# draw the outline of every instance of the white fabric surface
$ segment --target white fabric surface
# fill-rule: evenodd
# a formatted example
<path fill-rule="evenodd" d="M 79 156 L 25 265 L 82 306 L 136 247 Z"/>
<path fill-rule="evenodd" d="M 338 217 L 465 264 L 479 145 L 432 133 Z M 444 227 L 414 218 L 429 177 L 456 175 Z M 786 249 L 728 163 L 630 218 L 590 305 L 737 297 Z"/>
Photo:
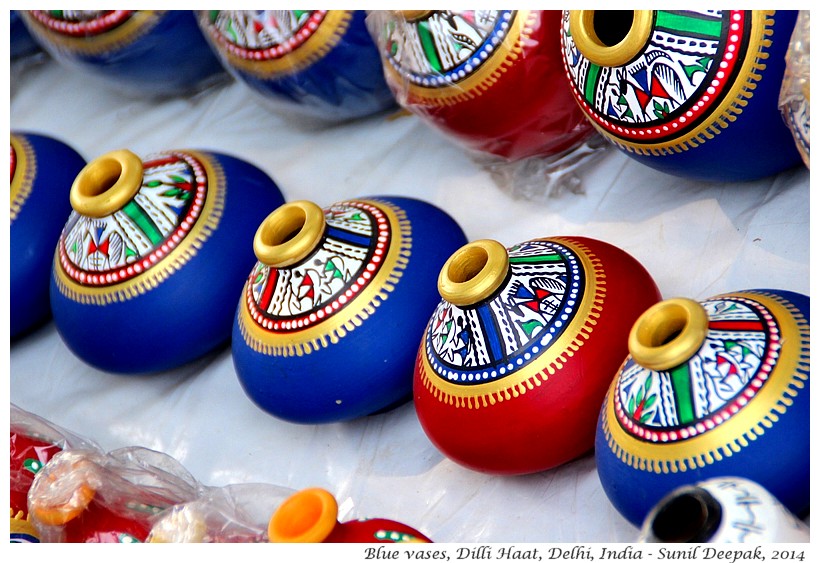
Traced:
<path fill-rule="evenodd" d="M 809 294 L 809 171 L 802 167 L 748 184 L 709 184 L 683 180 L 645 167 L 610 147 L 602 158 L 580 171 L 583 192 L 536 200 L 512 198 L 465 151 L 411 116 L 383 115 L 344 125 L 318 128 L 296 123 L 265 106 L 241 83 L 230 83 L 191 98 L 155 103 L 123 98 L 100 84 L 49 61 L 11 77 L 10 128 L 42 133 L 65 140 L 89 160 L 110 150 L 127 148 L 139 154 L 178 148 L 199 148 L 237 155 L 266 170 L 279 185 L 287 200 L 310 199 L 321 205 L 356 196 L 396 194 L 426 199 L 452 214 L 470 239 L 492 238 L 509 245 L 542 236 L 583 235 L 611 242 L 635 256 L 653 275 L 664 297 L 704 298 L 726 291 L 756 288 L 781 288 Z M 523 477 L 490 476 L 464 469 L 441 455 L 424 436 L 411 402 L 390 412 L 347 423 L 305 427 L 281 421 L 259 410 L 244 394 L 235 375 L 229 348 L 175 371 L 144 377 L 117 376 L 93 369 L 71 354 L 51 323 L 10 347 L 10 401 L 99 444 L 107 450 L 136 445 L 160 450 L 176 458 L 205 485 L 263 482 L 294 488 L 323 486 L 338 496 L 342 520 L 366 516 L 396 519 L 419 529 L 438 542 L 632 542 L 639 532 L 616 512 L 601 489 L 592 454 L 553 470 Z"/>

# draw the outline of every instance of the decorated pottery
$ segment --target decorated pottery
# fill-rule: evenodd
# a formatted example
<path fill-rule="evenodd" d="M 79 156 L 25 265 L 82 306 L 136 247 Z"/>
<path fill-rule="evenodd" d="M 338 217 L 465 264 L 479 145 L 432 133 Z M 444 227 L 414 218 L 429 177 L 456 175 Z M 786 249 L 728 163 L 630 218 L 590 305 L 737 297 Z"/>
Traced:
<path fill-rule="evenodd" d="M 809 10 L 800 10 L 786 56 L 786 69 L 780 93 L 779 104 L 782 115 L 793 136 L 797 148 L 806 167 L 810 167 L 810 14 Z"/>
<path fill-rule="evenodd" d="M 434 445 L 450 459 L 473 470 L 496 474 L 524 474 L 548 470 L 578 457 L 592 449 L 598 412 L 614 373 L 627 353 L 627 335 L 638 316 L 661 298 L 657 286 L 640 263 L 624 251 L 608 243 L 584 237 L 555 237 L 530 240 L 508 248 L 493 240 L 473 241 L 455 252 L 441 270 L 438 286 L 442 299 L 432 313 L 420 344 L 414 378 L 414 400 L 421 426 Z"/>
<path fill-rule="evenodd" d="M 54 321 L 62 339 L 79 358 L 98 369 L 120 373 L 147 373 L 175 368 L 229 343 L 236 299 L 255 260 L 251 248 L 255 229 L 270 208 L 283 204 L 283 197 L 273 180 L 266 173 L 246 161 L 223 154 L 192 150 L 164 151 L 141 158 L 126 149 L 104 154 L 88 164 L 76 178 L 70 192 L 72 211 L 64 227 L 55 251 L 50 293 Z"/>
<path fill-rule="evenodd" d="M 578 105 L 596 129 L 627 155 L 648 166 L 670 174 L 698 180 L 731 182 L 753 180 L 784 171 L 801 160 L 776 104 L 784 74 L 785 56 L 796 17 L 797 11 L 724 10 L 685 11 L 639 10 L 565 10 L 561 38 L 566 76 Z"/>
<path fill-rule="evenodd" d="M 323 209 L 309 201 L 291 202 L 274 210 L 259 226 L 252 246 L 258 260 L 248 276 L 238 305 L 232 340 L 233 359 L 238 378 L 248 396 L 262 409 L 277 417 L 296 423 L 338 422 L 372 414 L 411 399 L 414 352 L 430 311 L 437 301 L 435 282 L 438 271 L 451 252 L 467 241 L 461 229 L 449 215 L 431 204 L 407 197 L 378 197 L 341 201 Z"/>
<path fill-rule="evenodd" d="M 49 284 L 53 256 L 63 223 L 70 210 L 68 196 L 73 180 L 86 163 L 80 154 L 62 141 L 43 135 L 12 130 L 10 137 L 10 241 L 9 245 L 10 283 L 10 334 L 12 339 L 18 338 L 50 319 Z"/>
<path fill-rule="evenodd" d="M 40 543 L 40 537 L 29 516 L 28 503 L 28 495 L 35 477 L 57 453 L 72 447 L 94 448 L 91 443 L 70 433 L 31 413 L 21 409 L 12 403 L 10 407 L 9 425 L 10 429 L 10 463 L 9 467 L 10 489 L 10 543 Z"/>
<path fill-rule="evenodd" d="M 174 459 L 162 453 L 144 448 L 132 447 L 105 453 L 80 449 L 69 450 L 57 453 L 43 470 L 37 474 L 29 492 L 29 504 L 31 519 L 43 543 L 140 543 L 145 541 L 155 517 L 175 505 L 196 498 L 201 487 L 191 475 Z"/>
<path fill-rule="evenodd" d="M 257 543 L 268 542 L 267 530 L 271 515 L 279 505 L 297 491 L 286 487 L 261 483 L 242 483 L 218 487 L 210 487 L 194 500 L 178 504 L 163 512 L 154 522 L 146 541 L 153 543 Z"/>
<path fill-rule="evenodd" d="M 574 147 L 593 134 L 593 130 L 574 101 L 563 74 L 559 37 L 561 11 L 493 10 L 403 10 L 371 12 L 373 34 L 378 37 L 387 81 L 401 105 L 447 136 L 470 150 L 513 161 L 533 156 L 553 156 Z"/>
<path fill-rule="evenodd" d="M 334 496 L 326 490 L 319 488 L 311 488 L 299 491 L 285 500 L 273 514 L 268 525 L 268 537 L 272 543 L 431 543 L 431 540 L 416 530 L 402 523 L 382 518 L 372 518 L 348 521 L 343 523 L 338 521 L 338 505 Z"/>
<path fill-rule="evenodd" d="M 120 91 L 135 96 L 162 97 L 192 94 L 220 80 L 226 74 L 200 32 L 192 12 L 184 10 L 157 11 L 149 10 L 30 10 L 21 12 L 27 27 L 37 42 L 58 61 L 65 66 L 100 78 Z"/>
<path fill-rule="evenodd" d="M 363 117 L 395 106 L 395 101 L 384 80 L 379 53 L 365 25 L 365 12 L 361 10 L 200 10 L 197 16 L 202 31 L 227 70 L 266 100 L 277 102 L 282 110 L 337 121 Z"/>
<path fill-rule="evenodd" d="M 758 484 L 747 479 L 732 477 L 717 477 L 692 485 L 683 486 L 666 495 L 651 511 L 643 524 L 638 541 L 644 543 L 739 543 L 756 544 L 810 542 L 809 527 L 793 515 L 772 495 Z"/>
<path fill-rule="evenodd" d="M 600 481 L 611 502 L 622 515 L 638 527 L 661 499 L 675 488 L 726 475 L 752 480 L 769 491 L 789 510 L 802 518 L 809 508 L 810 475 L 809 356 L 809 297 L 793 292 L 767 289 L 741 291 L 719 295 L 700 302 L 683 298 L 664 301 L 646 311 L 636 322 L 629 336 L 629 353 L 613 381 L 602 408 L 596 438 L 595 453 Z"/>

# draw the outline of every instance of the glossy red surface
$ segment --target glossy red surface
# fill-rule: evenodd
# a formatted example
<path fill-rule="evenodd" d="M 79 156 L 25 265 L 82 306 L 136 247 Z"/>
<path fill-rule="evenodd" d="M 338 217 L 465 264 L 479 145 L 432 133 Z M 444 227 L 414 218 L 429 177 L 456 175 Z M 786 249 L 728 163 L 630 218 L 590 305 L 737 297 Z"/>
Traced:
<path fill-rule="evenodd" d="M 414 376 L 414 401 L 421 425 L 433 444 L 449 458 L 471 469 L 494 474 L 525 474 L 548 470 L 579 457 L 592 449 L 598 416 L 608 387 L 628 353 L 627 340 L 629 332 L 636 319 L 650 306 L 660 300 L 661 295 L 651 276 L 639 262 L 621 249 L 604 242 L 582 237 L 560 237 L 552 240 L 582 243 L 599 261 L 605 293 L 599 314 L 582 345 L 574 352 L 565 350 L 563 366 L 538 385 L 500 401 L 479 408 L 460 406 L 437 397 L 422 383 L 419 361 Z M 553 350 L 550 346 L 535 362 L 542 362 Z M 584 294 L 584 300 L 592 297 Z"/>
<path fill-rule="evenodd" d="M 556 155 L 580 143 L 593 134 L 593 129 L 574 99 L 563 69 L 560 40 L 561 10 L 545 10 L 532 13 L 528 26 L 532 31 L 522 41 L 520 54 L 503 63 L 503 71 L 487 89 L 476 87 L 467 92 L 470 97 L 445 105 L 435 104 L 426 99 L 402 90 L 404 86 L 395 82 L 390 84 L 399 97 L 406 94 L 404 106 L 470 149 L 499 156 L 512 161 L 534 156 Z M 517 18 L 526 17 L 519 10 Z M 456 83 L 448 88 L 460 89 Z"/>
<path fill-rule="evenodd" d="M 404 543 L 411 542 L 432 543 L 432 541 L 418 531 L 401 523 L 391 520 L 379 518 L 355 520 L 337 524 L 323 543 Z"/>
<path fill-rule="evenodd" d="M 10 432 L 10 507 L 15 514 L 21 511 L 25 514 L 28 514 L 27 499 L 28 493 L 37 471 L 49 461 L 61 448 L 57 445 L 34 438 L 12 428 Z"/>

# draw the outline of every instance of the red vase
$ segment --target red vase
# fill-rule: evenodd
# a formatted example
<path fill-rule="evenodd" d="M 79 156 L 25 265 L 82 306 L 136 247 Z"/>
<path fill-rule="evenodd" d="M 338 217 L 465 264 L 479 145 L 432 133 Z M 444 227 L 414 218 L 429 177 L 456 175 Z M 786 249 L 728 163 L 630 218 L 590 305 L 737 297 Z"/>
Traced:
<path fill-rule="evenodd" d="M 441 271 L 438 287 L 443 299 L 433 313 L 422 340 L 414 376 L 414 400 L 420 423 L 433 444 L 449 458 L 468 468 L 494 474 L 527 474 L 550 469 L 592 450 L 598 414 L 608 387 L 628 351 L 627 339 L 631 326 L 641 313 L 661 298 L 657 286 L 640 263 L 624 251 L 608 243 L 583 237 L 558 237 L 531 240 L 507 249 L 494 240 L 473 241 L 452 255 Z"/>
<path fill-rule="evenodd" d="M 268 529 L 269 540 L 274 543 L 433 543 L 430 539 L 411 527 L 395 521 L 381 518 L 355 520 L 342 523 L 337 520 L 338 512 L 338 505 L 333 495 L 322 488 L 310 488 L 297 492 L 282 503 L 271 518 Z"/>
<path fill-rule="evenodd" d="M 55 454 L 62 450 L 59 445 L 38 439 L 12 428 L 10 434 L 10 534 L 12 543 L 39 543 L 39 535 L 28 519 L 28 493 L 35 476 Z"/>
<path fill-rule="evenodd" d="M 560 41 L 561 11 L 493 10 L 421 10 L 396 12 L 383 10 L 375 20 L 387 81 L 402 106 L 468 148 L 514 161 L 533 156 L 551 156 L 572 148 L 593 134 L 593 129 L 577 106 L 564 76 Z"/>

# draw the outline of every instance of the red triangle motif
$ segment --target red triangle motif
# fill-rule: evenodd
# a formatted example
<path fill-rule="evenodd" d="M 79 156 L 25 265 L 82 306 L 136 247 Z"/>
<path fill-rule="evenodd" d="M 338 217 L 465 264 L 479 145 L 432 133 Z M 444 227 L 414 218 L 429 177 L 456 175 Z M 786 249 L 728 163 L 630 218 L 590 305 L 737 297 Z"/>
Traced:
<path fill-rule="evenodd" d="M 651 80 L 651 84 L 650 91 L 652 96 L 667 99 L 671 98 L 666 90 L 663 85 L 657 78 L 653 73 Z"/>

